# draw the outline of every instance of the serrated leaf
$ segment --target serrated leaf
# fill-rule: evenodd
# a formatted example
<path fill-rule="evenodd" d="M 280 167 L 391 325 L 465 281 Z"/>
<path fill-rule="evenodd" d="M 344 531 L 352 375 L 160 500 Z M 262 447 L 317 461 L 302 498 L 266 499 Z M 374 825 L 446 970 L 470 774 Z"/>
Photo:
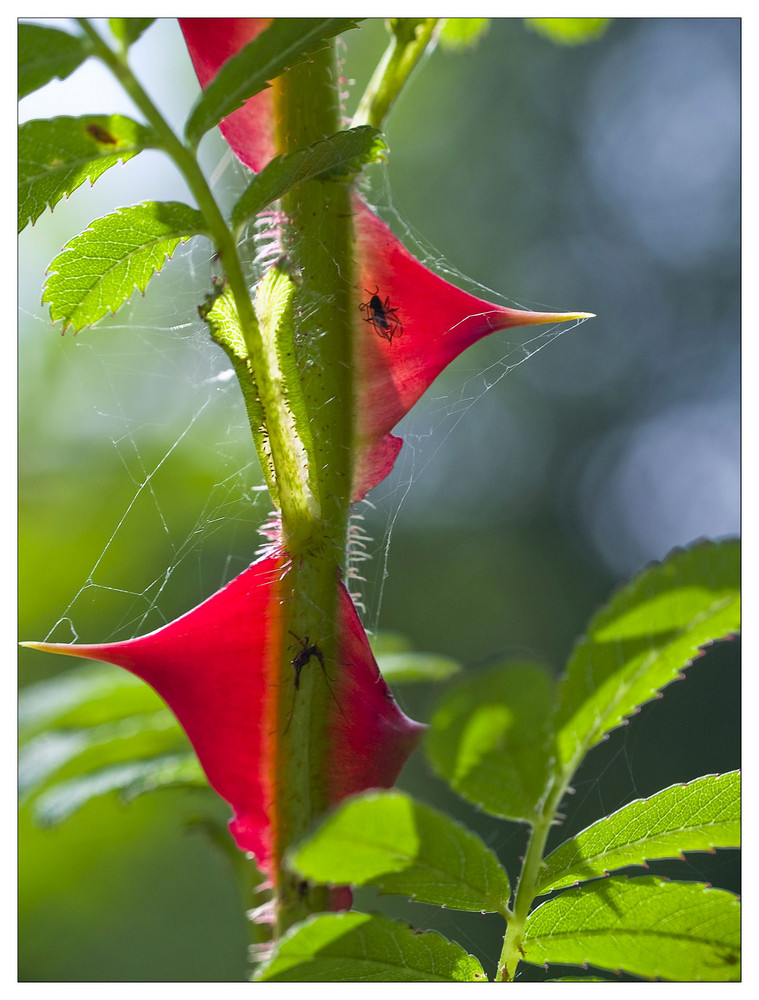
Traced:
<path fill-rule="evenodd" d="M 420 901 L 455 909 L 488 912 L 505 912 L 510 893 L 508 876 L 493 853 L 478 836 L 439 812 L 417 802 L 401 792 L 371 792 L 343 803 L 307 841 L 293 852 L 288 862 L 303 878 L 320 883 L 380 886 L 383 893 L 401 894 Z"/>
<path fill-rule="evenodd" d="M 613 870 L 632 865 L 645 865 L 647 860 L 678 857 L 685 851 L 710 851 L 716 848 L 734 848 L 740 846 L 740 771 L 725 774 L 705 776 L 687 784 L 670 787 L 645 800 L 637 800 L 592 825 L 563 844 L 545 859 L 545 868 L 540 875 L 537 892 L 541 894 L 579 881 L 604 875 Z"/>
<path fill-rule="evenodd" d="M 614 596 L 589 625 L 587 635 L 576 645 L 560 688 L 556 722 L 559 769 L 571 774 L 589 749 L 674 679 L 697 655 L 702 646 L 736 632 L 740 626 L 740 549 L 737 540 L 719 543 L 703 542 L 685 550 L 676 550 L 664 563 L 650 566 Z"/>
<path fill-rule="evenodd" d="M 18 136 L 19 232 L 30 222 L 34 223 L 47 208 L 52 209 L 63 197 L 71 194 L 87 179 L 93 184 L 109 168 L 120 162 L 126 162 L 146 147 L 157 144 L 153 131 L 124 116 L 91 115 L 82 117 L 64 116 L 48 120 L 34 120 L 21 124 Z"/>
<path fill-rule="evenodd" d="M 376 657 L 381 671 L 389 683 L 441 682 L 448 679 L 461 671 L 461 665 L 452 659 L 431 653 L 411 652 L 381 654 Z"/>
<path fill-rule="evenodd" d="M 275 157 L 255 176 L 233 209 L 232 220 L 234 227 L 239 229 L 247 221 L 272 202 L 277 200 L 297 185 L 313 178 L 330 179 L 349 177 L 358 172 L 365 164 L 379 160 L 387 147 L 380 137 L 379 130 L 370 126 L 361 126 L 338 132 L 305 148 L 289 154 Z"/>
<path fill-rule="evenodd" d="M 496 816 L 531 821 L 539 814 L 549 775 L 549 764 L 554 754 L 550 724 L 555 698 L 555 684 L 545 669 L 534 663 L 516 662 L 465 676 L 444 698 L 434 717 L 425 744 L 427 755 L 435 771 L 469 802 Z"/>
<path fill-rule="evenodd" d="M 740 906 L 738 897 L 728 892 L 697 883 L 669 882 L 654 878 L 606 880 L 565 892 L 541 905 L 527 919 L 522 944 L 524 960 L 536 964 L 552 963 L 590 965 L 614 971 L 620 970 L 649 979 L 657 978 L 678 981 L 737 981 L 740 977 Z"/>
<path fill-rule="evenodd" d="M 147 715 L 133 716 L 84 729 L 70 729 L 54 730 L 40 734 L 19 748 L 19 791 L 21 795 L 33 794 L 55 774 L 58 781 L 99 770 L 111 764 L 145 759 L 180 750 L 189 750 L 188 740 L 167 708 Z"/>
<path fill-rule="evenodd" d="M 19 731 L 23 741 L 41 730 L 52 726 L 72 728 L 84 728 L 122 719 L 129 716 L 159 711 L 165 708 L 164 702 L 147 684 L 128 672 L 106 665 L 92 663 L 25 688 L 19 693 L 18 708 Z"/>
<path fill-rule="evenodd" d="M 440 44 L 445 49 L 452 51 L 474 48 L 490 27 L 490 18 L 447 18 L 439 37 Z"/>
<path fill-rule="evenodd" d="M 271 959 L 256 975 L 256 980 L 267 982 L 462 982 L 487 981 L 479 961 L 455 944 L 432 932 L 418 934 L 406 925 L 392 921 L 384 917 L 349 912 L 316 916 L 294 926 L 281 938 Z"/>
<path fill-rule="evenodd" d="M 226 62 L 206 88 L 191 112 L 185 127 L 185 135 L 190 145 L 195 145 L 205 133 L 238 108 L 250 97 L 268 87 L 268 82 L 294 66 L 308 59 L 312 54 L 325 46 L 330 38 L 356 26 L 357 18 L 276 18 L 268 28 Z"/>
<path fill-rule="evenodd" d="M 34 803 L 35 818 L 43 825 L 55 825 L 64 821 L 94 798 L 117 791 L 127 800 L 160 787 L 207 787 L 207 780 L 194 753 L 188 753 L 118 764 L 57 784 L 41 794 Z"/>
<path fill-rule="evenodd" d="M 18 80 L 18 95 L 21 99 L 56 78 L 65 79 L 92 53 L 84 39 L 53 28 L 36 24 L 20 23 L 18 30 L 18 55 L 19 59 Z"/>
<path fill-rule="evenodd" d="M 120 210 L 93 222 L 87 230 L 69 242 L 59 256 L 51 263 L 42 301 L 49 304 L 52 321 L 63 320 L 63 332 L 71 325 L 77 331 L 119 308 L 131 295 L 135 287 L 142 293 L 153 274 L 159 271 L 180 242 L 207 232 L 202 213 L 179 202 L 149 202 Z"/>
<path fill-rule="evenodd" d="M 581 17 L 579 18 L 525 18 L 525 23 L 538 34 L 557 44 L 572 46 L 586 43 L 598 40 L 605 32 L 612 18 L 601 18 Z"/>
<path fill-rule="evenodd" d="M 109 26 L 114 36 L 125 46 L 131 46 L 154 22 L 156 18 L 109 18 Z"/>

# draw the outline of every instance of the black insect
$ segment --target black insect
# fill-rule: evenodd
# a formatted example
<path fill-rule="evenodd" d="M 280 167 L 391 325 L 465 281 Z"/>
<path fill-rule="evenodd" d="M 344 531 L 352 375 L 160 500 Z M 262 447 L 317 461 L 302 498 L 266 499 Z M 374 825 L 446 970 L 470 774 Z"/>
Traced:
<path fill-rule="evenodd" d="M 374 294 L 365 289 L 370 297 L 368 301 L 360 303 L 359 309 L 368 314 L 362 318 L 371 325 L 377 335 L 391 343 L 394 337 L 400 337 L 403 333 L 403 325 L 398 316 L 398 308 L 390 305 L 389 296 L 383 302 L 379 294 L 379 289 L 376 285 Z"/>
<path fill-rule="evenodd" d="M 295 670 L 294 686 L 297 692 L 300 686 L 300 678 L 302 670 L 306 667 L 312 658 L 317 658 L 326 677 L 324 657 L 318 645 L 310 643 L 310 637 L 300 638 L 291 632 L 296 641 L 300 644 L 301 648 L 291 662 Z"/>

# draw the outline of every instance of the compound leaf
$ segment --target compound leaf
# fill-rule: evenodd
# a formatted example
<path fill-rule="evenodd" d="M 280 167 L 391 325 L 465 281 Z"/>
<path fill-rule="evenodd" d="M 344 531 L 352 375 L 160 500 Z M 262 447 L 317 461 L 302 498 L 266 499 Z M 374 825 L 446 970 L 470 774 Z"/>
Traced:
<path fill-rule="evenodd" d="M 527 662 L 515 662 L 466 676 L 445 695 L 434 717 L 425 744 L 427 755 L 435 771 L 469 802 L 494 815 L 505 818 L 532 821 L 540 812 L 550 772 L 549 764 L 554 754 L 550 724 L 554 707 L 555 687 L 550 675 L 542 666 Z"/>
<path fill-rule="evenodd" d="M 92 53 L 84 39 L 50 27 L 28 23 L 20 23 L 18 30 L 18 95 L 21 99 L 56 78 L 65 79 Z"/>
<path fill-rule="evenodd" d="M 356 18 L 276 18 L 269 27 L 225 63 L 203 92 L 188 118 L 185 129 L 186 138 L 191 145 L 195 145 L 205 133 L 242 105 L 245 100 L 268 87 L 268 82 L 306 59 L 325 46 L 330 38 L 356 26 Z"/>
<path fill-rule="evenodd" d="M 591 621 L 587 633 L 576 645 L 560 688 L 556 720 L 558 768 L 571 775 L 590 748 L 679 675 L 708 643 L 736 632 L 740 626 L 740 549 L 737 540 L 717 543 L 703 542 L 684 550 L 675 550 L 663 563 L 650 566 L 617 593 Z"/>
<path fill-rule="evenodd" d="M 657 978 L 678 981 L 737 981 L 740 977 L 740 905 L 738 897 L 726 891 L 698 883 L 672 882 L 647 877 L 631 879 L 608 879 L 567 891 L 541 905 L 527 918 L 522 945 L 525 961 L 536 964 L 551 963 L 589 965 L 614 971 L 620 970 L 649 979 Z"/>
<path fill-rule="evenodd" d="M 508 876 L 493 853 L 478 836 L 444 815 L 397 792 L 371 792 L 347 801 L 332 814 L 307 841 L 293 852 L 289 862 L 304 879 L 324 883 L 379 886 L 383 893 L 401 894 L 413 899 L 454 909 L 489 912 L 505 912 L 510 892 Z"/>
<path fill-rule="evenodd" d="M 120 210 L 93 222 L 87 230 L 69 242 L 60 255 L 51 263 L 42 301 L 49 304 L 52 321 L 63 319 L 63 332 L 71 325 L 76 331 L 117 310 L 130 296 L 135 288 L 143 293 L 152 274 L 159 271 L 180 242 L 206 232 L 203 215 L 198 211 L 178 202 L 149 202 Z"/>
<path fill-rule="evenodd" d="M 632 865 L 645 865 L 647 860 L 678 857 L 685 851 L 711 851 L 715 848 L 732 848 L 740 846 L 740 771 L 702 777 L 687 784 L 672 786 L 646 799 L 635 801 L 589 827 L 563 844 L 547 857 L 538 884 L 539 894 L 606 874 L 613 870 Z"/>
<path fill-rule="evenodd" d="M 289 154 L 275 157 L 255 176 L 237 203 L 232 214 L 233 225 L 238 228 L 272 202 L 280 198 L 296 185 L 313 178 L 332 179 L 349 177 L 358 172 L 364 164 L 379 160 L 386 148 L 378 129 L 366 125 L 338 132 L 305 148 Z"/>
<path fill-rule="evenodd" d="M 18 151 L 19 212 L 18 226 L 19 232 L 30 222 L 34 223 L 46 208 L 52 209 L 63 197 L 71 194 L 87 179 L 92 184 L 109 168 L 120 162 L 126 162 L 146 147 L 157 144 L 155 135 L 151 130 L 122 115 L 92 115 L 81 117 L 63 116 L 48 120 L 32 120 L 19 126 Z"/>
<path fill-rule="evenodd" d="M 293 927 L 281 938 L 271 959 L 256 975 L 257 980 L 267 982 L 465 982 L 487 981 L 479 961 L 457 945 L 432 932 L 418 934 L 406 925 L 381 917 L 352 912 L 315 916 Z"/>

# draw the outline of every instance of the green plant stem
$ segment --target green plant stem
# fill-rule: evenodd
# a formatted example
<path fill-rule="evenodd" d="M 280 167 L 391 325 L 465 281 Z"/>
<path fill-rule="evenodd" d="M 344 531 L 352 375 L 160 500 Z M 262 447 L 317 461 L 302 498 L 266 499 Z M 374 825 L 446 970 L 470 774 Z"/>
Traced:
<path fill-rule="evenodd" d="M 287 489 L 273 498 L 277 506 L 287 505 L 290 524 L 297 525 L 300 533 L 307 533 L 306 525 L 317 517 L 307 479 L 292 474 L 293 453 L 299 450 L 297 441 L 293 443 L 294 429 L 278 378 L 278 374 L 271 364 L 271 344 L 264 341 L 246 283 L 233 234 L 222 215 L 198 163 L 194 152 L 178 138 L 132 73 L 124 54 L 113 52 L 86 19 L 80 19 L 79 23 L 91 41 L 95 53 L 113 73 L 159 136 L 163 149 L 172 159 L 186 181 L 208 226 L 234 297 L 240 325 L 254 377 L 254 389 L 261 401 L 276 480 L 287 484 Z M 254 438 L 262 432 L 258 426 L 251 426 Z M 239 378 L 246 376 L 244 371 L 236 369 Z"/>
<path fill-rule="evenodd" d="M 280 737 L 273 787 L 286 791 L 279 800 L 274 855 L 280 862 L 288 846 L 299 840 L 328 805 L 328 781 L 331 769 L 331 717 L 337 711 L 332 688 L 339 670 L 337 585 L 345 559 L 350 492 L 353 395 L 351 354 L 356 290 L 352 278 L 353 242 L 349 185 L 338 181 L 309 181 L 283 199 L 284 224 L 283 239 L 293 272 L 301 277 L 294 300 L 296 365 L 300 396 L 310 427 L 312 469 L 308 470 L 320 516 L 305 533 L 282 512 L 283 535 L 293 563 L 288 574 L 287 631 L 318 645 L 325 659 L 324 673 L 314 660 L 303 673 L 301 688 L 293 699 L 292 683 L 280 693 L 280 720 L 291 719 Z M 277 152 L 290 153 L 340 129 L 339 77 L 332 45 L 273 81 Z M 325 908 L 326 897 L 305 896 L 283 867 L 276 881 L 277 934 L 312 911 Z M 283 655 L 282 670 L 291 678 L 293 649 Z"/>
<path fill-rule="evenodd" d="M 517 887 L 512 912 L 507 924 L 507 928 L 497 970 L 496 982 L 512 982 L 522 955 L 521 945 L 526 920 L 535 897 L 547 840 L 554 822 L 558 806 L 570 781 L 571 773 L 565 771 L 561 777 L 555 781 L 541 815 L 534 821 Z"/>
<path fill-rule="evenodd" d="M 306 891 L 283 866 L 284 853 L 328 807 L 331 715 L 336 710 L 332 688 L 338 666 L 337 584 L 344 565 L 351 483 L 353 393 L 351 356 L 355 301 L 352 220 L 349 184 L 336 181 L 310 181 L 282 201 L 287 218 L 283 242 L 288 248 L 291 273 L 300 276 L 294 301 L 288 296 L 251 301 L 234 241 L 192 151 L 176 136 L 132 74 L 124 57 L 107 46 L 87 20 L 79 21 L 98 57 L 108 66 L 157 133 L 162 146 L 184 176 L 214 239 L 234 299 L 270 446 L 281 512 L 282 534 L 291 563 L 278 591 L 286 611 L 280 653 L 276 729 L 271 735 L 272 822 L 276 935 L 310 913 L 328 908 L 327 890 Z M 278 152 L 287 153 L 332 134 L 340 129 L 339 78 L 332 45 L 274 81 Z M 284 369 L 276 310 L 282 302 L 295 318 L 293 366 Z M 323 674 L 315 661 L 302 670 L 299 689 L 295 690 L 293 659 L 305 639 L 320 649 L 326 665 Z M 309 448 L 298 441 L 298 419 L 310 422 Z M 244 367 L 237 365 L 238 377 L 246 375 Z"/>
<path fill-rule="evenodd" d="M 441 19 L 437 18 L 418 19 L 392 19 L 393 36 L 362 97 L 353 120 L 353 126 L 365 124 L 380 127 L 392 104 L 426 50 Z"/>

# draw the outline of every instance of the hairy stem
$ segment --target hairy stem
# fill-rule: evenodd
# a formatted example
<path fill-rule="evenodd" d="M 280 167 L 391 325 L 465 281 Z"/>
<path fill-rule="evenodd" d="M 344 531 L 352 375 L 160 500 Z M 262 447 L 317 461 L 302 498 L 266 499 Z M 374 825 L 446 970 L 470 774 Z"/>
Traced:
<path fill-rule="evenodd" d="M 289 592 L 287 629 L 299 644 L 317 645 L 324 660 L 324 670 L 315 658 L 303 672 L 299 691 L 281 689 L 280 720 L 284 725 L 273 786 L 288 792 L 278 804 L 275 855 L 280 858 L 287 847 L 301 837 L 327 806 L 330 763 L 330 715 L 336 710 L 331 686 L 338 677 L 337 587 L 345 557 L 350 490 L 353 399 L 351 352 L 355 291 L 352 278 L 352 230 L 349 186 L 343 182 L 307 181 L 283 199 L 283 246 L 287 247 L 289 268 L 299 278 L 294 300 L 294 373 L 298 380 L 298 400 L 309 426 L 309 444 L 305 450 L 311 467 L 303 471 L 311 483 L 319 518 L 306 526 L 287 517 L 283 509 L 283 536 L 292 561 L 288 578 Z M 339 78 L 332 45 L 273 82 L 278 152 L 290 153 L 340 129 Z M 325 900 L 302 896 L 302 890 L 281 870 L 277 885 L 277 932 L 281 934 L 291 923 L 325 904 Z M 298 646 L 283 657 L 282 669 L 291 677 Z"/>

